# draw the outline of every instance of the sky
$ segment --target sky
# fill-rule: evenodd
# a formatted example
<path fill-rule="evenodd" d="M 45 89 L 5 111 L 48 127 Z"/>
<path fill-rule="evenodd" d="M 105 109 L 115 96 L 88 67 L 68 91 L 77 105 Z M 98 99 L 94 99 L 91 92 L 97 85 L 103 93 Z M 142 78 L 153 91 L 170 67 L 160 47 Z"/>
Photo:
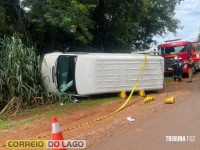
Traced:
<path fill-rule="evenodd" d="M 170 33 L 170 34 L 164 36 L 164 38 L 162 37 L 154 37 L 155 40 L 157 40 L 158 44 L 164 43 L 165 40 L 179 39 L 179 38 L 184 40 L 193 41 L 197 40 L 198 35 L 200 32 L 200 0 L 185 0 L 176 6 L 175 13 L 175 18 L 179 19 L 180 20 L 180 24 L 183 28 L 177 30 L 177 34 L 175 35 Z"/>

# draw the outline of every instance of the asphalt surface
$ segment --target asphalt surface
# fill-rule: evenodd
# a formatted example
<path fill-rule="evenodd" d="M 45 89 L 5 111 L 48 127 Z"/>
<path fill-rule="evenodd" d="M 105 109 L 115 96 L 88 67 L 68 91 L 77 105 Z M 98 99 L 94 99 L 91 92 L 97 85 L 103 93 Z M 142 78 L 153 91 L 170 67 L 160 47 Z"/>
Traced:
<path fill-rule="evenodd" d="M 158 113 L 151 118 L 142 122 L 135 126 L 132 126 L 121 131 L 121 133 L 116 136 L 110 138 L 109 140 L 103 141 L 97 145 L 93 145 L 93 147 L 90 147 L 89 150 L 148 150 L 199 150 L 200 148 L 200 92 L 192 95 L 180 103 L 174 104 L 164 111 Z"/>

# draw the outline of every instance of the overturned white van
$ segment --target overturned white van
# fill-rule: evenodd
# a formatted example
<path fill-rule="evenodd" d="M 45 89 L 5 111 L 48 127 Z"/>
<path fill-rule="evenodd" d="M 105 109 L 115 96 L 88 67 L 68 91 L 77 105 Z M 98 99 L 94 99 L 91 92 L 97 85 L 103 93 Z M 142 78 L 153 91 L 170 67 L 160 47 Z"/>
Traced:
<path fill-rule="evenodd" d="M 141 69 L 141 65 L 144 60 L 145 56 L 144 54 L 118 54 L 96 53 L 60 53 L 56 52 L 54 53 L 46 54 L 43 59 L 42 67 L 41 71 L 44 78 L 44 83 L 48 92 L 74 93 L 83 96 L 99 94 L 106 93 L 112 93 L 119 92 L 123 90 L 127 91 L 131 91 L 133 86 L 139 75 Z M 164 77 L 163 73 L 164 63 L 164 59 L 159 56 L 147 56 L 147 62 L 145 66 L 144 71 L 138 83 L 136 90 L 144 89 L 146 91 L 154 90 L 158 90 L 163 88 L 163 83 Z"/>

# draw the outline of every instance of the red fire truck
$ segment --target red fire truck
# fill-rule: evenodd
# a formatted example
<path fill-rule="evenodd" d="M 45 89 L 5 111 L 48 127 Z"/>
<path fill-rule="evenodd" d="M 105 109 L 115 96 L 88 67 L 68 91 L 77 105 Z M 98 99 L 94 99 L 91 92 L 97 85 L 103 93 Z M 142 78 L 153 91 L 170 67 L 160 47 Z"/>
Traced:
<path fill-rule="evenodd" d="M 165 43 L 163 44 L 158 45 L 158 50 L 161 55 L 165 58 L 165 64 L 164 68 L 165 70 L 165 74 L 170 73 L 174 72 L 173 71 L 171 64 L 175 56 L 181 57 L 184 63 L 183 73 L 188 73 L 188 67 L 186 62 L 188 57 L 188 56 L 192 56 L 195 62 L 195 66 L 194 71 L 200 69 L 200 42 L 198 41 L 196 42 L 184 41 L 180 39 L 177 39 L 173 40 L 165 41 Z"/>

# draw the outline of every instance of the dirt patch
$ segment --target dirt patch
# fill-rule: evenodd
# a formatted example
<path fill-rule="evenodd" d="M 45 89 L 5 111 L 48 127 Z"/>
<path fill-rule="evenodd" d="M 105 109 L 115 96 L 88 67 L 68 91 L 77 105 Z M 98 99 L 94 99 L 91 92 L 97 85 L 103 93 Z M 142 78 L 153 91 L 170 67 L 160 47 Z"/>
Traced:
<path fill-rule="evenodd" d="M 184 78 L 182 82 L 177 82 L 169 81 L 163 90 L 155 92 L 148 92 L 147 95 L 152 96 L 156 99 L 149 103 L 144 103 L 144 97 L 134 96 L 133 97 L 128 104 L 125 109 L 114 115 L 106 119 L 90 124 L 79 127 L 74 129 L 68 130 L 68 128 L 74 127 L 81 124 L 91 121 L 95 119 L 106 115 L 114 111 L 121 106 L 124 101 L 125 100 L 121 99 L 111 104 L 93 107 L 86 109 L 82 109 L 74 111 L 68 115 L 56 115 L 59 122 L 62 130 L 64 130 L 63 134 L 65 139 L 83 139 L 87 141 L 87 148 L 101 141 L 109 138 L 119 133 L 120 130 L 129 126 L 136 126 L 143 121 L 152 117 L 157 113 L 162 113 L 168 109 L 168 107 L 174 107 L 183 101 L 187 100 L 187 97 L 199 91 L 200 87 L 200 73 L 196 73 L 192 83 L 187 83 L 187 78 Z M 43 119 L 36 120 L 30 123 L 25 125 L 21 124 L 17 124 L 17 125 L 8 129 L 1 131 L 0 138 L 0 145 L 5 144 L 5 140 L 24 139 L 42 139 L 51 140 L 51 117 Z M 176 103 L 171 105 L 164 104 L 166 98 L 170 97 L 175 96 Z M 125 119 L 130 116 L 135 119 L 135 122 L 129 122 Z M 38 138 L 42 136 L 44 138 Z"/>

